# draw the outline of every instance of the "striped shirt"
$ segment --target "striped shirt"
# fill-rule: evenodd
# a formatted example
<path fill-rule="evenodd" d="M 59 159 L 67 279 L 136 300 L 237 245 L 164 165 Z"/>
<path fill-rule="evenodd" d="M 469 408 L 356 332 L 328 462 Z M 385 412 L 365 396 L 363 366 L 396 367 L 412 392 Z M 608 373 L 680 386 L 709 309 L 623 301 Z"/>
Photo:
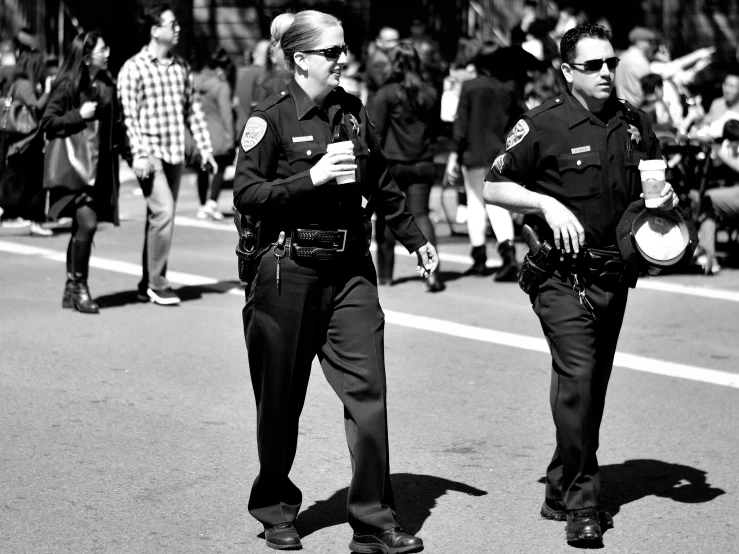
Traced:
<path fill-rule="evenodd" d="M 161 62 L 146 47 L 125 62 L 119 74 L 117 88 L 123 111 L 127 134 L 134 159 L 153 155 L 170 164 L 182 163 L 185 158 L 185 124 L 188 126 L 197 146 L 203 154 L 213 152 L 201 105 L 194 89 L 193 78 L 188 66 L 177 56 L 170 57 L 165 64 Z"/>

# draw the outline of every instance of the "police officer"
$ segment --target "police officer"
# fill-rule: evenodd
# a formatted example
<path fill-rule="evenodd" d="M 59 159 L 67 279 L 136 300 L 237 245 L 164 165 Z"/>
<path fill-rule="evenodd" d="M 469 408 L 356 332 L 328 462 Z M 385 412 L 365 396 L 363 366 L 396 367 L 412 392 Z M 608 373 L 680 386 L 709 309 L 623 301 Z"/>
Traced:
<path fill-rule="evenodd" d="M 547 519 L 567 521 L 567 541 L 591 543 L 602 541 L 602 525 L 611 525 L 610 515 L 597 508 L 600 484 L 596 453 L 606 392 L 630 286 L 634 286 L 637 274 L 623 263 L 616 247 L 616 227 L 624 211 L 640 197 L 639 160 L 661 158 L 660 146 L 644 114 L 613 96 L 614 71 L 618 63 L 611 45 L 609 32 L 599 25 L 583 24 L 567 32 L 561 41 L 562 71 L 570 90 L 525 114 L 509 133 L 505 149 L 495 161 L 486 179 L 484 200 L 527 215 L 526 220 L 542 238 L 552 241 L 562 254 L 556 271 L 530 295 L 552 354 L 551 407 L 556 429 L 557 446 L 547 470 L 545 500 L 540 514 Z M 673 209 L 679 201 L 667 182 L 662 192 L 662 209 Z M 592 253 L 585 256 L 585 246 Z"/>
<path fill-rule="evenodd" d="M 254 267 L 243 313 L 244 330 L 257 409 L 257 435 L 260 469 L 250 494 L 249 512 L 264 525 L 267 545 L 276 549 L 300 549 L 300 538 L 293 525 L 303 499 L 300 490 L 288 477 L 296 451 L 299 417 L 303 406 L 313 357 L 317 355 L 327 379 L 344 404 L 344 418 L 353 471 L 348 497 L 348 519 L 354 533 L 349 549 L 365 553 L 405 553 L 423 550 L 422 540 L 404 532 L 397 523 L 390 480 L 383 336 L 384 318 L 378 299 L 376 276 L 365 233 L 368 211 L 376 207 L 401 243 L 418 256 L 418 273 L 426 277 L 439 264 L 435 250 L 419 231 L 407 210 L 403 195 L 390 176 L 387 163 L 361 101 L 338 87 L 347 52 L 342 25 L 332 16 L 307 9 L 273 32 L 294 78 L 285 89 L 265 100 L 251 115 L 243 132 L 235 179 L 235 208 L 255 222 L 257 239 Z M 350 141 L 349 150 L 326 151 L 336 141 Z M 353 175 L 355 182 L 338 184 Z"/>

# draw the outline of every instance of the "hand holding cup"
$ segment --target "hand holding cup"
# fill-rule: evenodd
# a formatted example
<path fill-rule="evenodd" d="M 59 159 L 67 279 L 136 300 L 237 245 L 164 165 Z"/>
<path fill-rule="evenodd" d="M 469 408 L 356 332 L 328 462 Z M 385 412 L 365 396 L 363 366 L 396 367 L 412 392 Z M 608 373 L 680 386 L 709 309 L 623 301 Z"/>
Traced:
<path fill-rule="evenodd" d="M 355 181 L 355 173 L 357 165 L 354 163 L 355 157 L 353 153 L 353 145 L 351 141 L 344 141 L 342 142 L 329 144 L 327 148 L 327 153 L 311 168 L 310 173 L 314 186 L 318 186 L 323 184 L 335 178 L 338 184 L 350 183 Z"/>

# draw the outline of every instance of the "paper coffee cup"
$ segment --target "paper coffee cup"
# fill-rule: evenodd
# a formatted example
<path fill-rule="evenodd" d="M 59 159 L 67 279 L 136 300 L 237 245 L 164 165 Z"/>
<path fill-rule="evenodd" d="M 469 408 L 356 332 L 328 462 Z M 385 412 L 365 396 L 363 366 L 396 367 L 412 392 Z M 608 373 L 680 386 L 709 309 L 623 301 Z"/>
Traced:
<path fill-rule="evenodd" d="M 667 165 L 665 161 L 660 158 L 655 160 L 644 160 L 640 161 L 638 168 L 640 172 L 644 200 L 646 208 L 656 208 L 661 204 L 662 200 L 661 194 L 665 186 L 665 172 Z"/>
<path fill-rule="evenodd" d="M 333 152 L 337 151 L 342 152 L 347 152 L 353 154 L 353 150 L 354 146 L 352 141 L 343 141 L 339 142 L 331 143 L 327 145 L 327 152 Z M 353 183 L 356 181 L 355 170 L 354 174 L 350 175 L 340 176 L 336 177 L 337 184 L 342 184 Z"/>

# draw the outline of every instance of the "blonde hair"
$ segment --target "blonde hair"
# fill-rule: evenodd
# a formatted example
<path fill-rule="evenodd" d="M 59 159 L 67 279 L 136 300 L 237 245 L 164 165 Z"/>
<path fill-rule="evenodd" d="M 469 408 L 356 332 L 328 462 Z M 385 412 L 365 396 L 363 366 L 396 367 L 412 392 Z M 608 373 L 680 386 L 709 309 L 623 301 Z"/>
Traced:
<path fill-rule="evenodd" d="M 319 45 L 325 31 L 328 27 L 337 26 L 341 27 L 341 21 L 334 16 L 315 10 L 304 10 L 296 14 L 286 13 L 280 15 L 275 18 L 271 25 L 272 40 L 283 50 L 286 67 L 291 73 L 295 71 L 294 53 L 298 52 L 313 49 Z"/>

